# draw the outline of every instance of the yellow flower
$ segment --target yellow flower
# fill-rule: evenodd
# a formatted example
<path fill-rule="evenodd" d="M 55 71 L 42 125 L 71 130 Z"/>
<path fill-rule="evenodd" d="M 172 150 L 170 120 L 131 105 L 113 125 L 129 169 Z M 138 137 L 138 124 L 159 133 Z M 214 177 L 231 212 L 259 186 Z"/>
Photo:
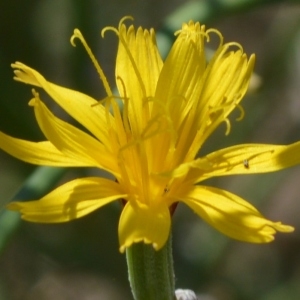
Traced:
<path fill-rule="evenodd" d="M 119 223 L 120 252 L 135 242 L 151 243 L 157 251 L 164 245 L 169 235 L 172 211 L 178 201 L 185 203 L 203 219 L 224 234 L 242 241 L 261 243 L 272 241 L 276 231 L 291 232 L 294 228 L 264 218 L 252 205 L 230 192 L 213 187 L 197 184 L 211 177 L 276 171 L 300 163 L 300 142 L 287 146 L 252 144 L 245 144 L 222 149 L 197 159 L 197 153 L 205 141 L 223 121 L 226 125 L 228 134 L 230 130 L 229 114 L 237 107 L 243 113 L 239 103 L 246 93 L 254 64 L 254 56 L 247 57 L 238 43 L 224 43 L 222 35 L 215 29 L 206 30 L 204 26 L 191 21 L 176 32 L 177 38 L 164 63 L 161 58 L 157 48 L 154 31 L 125 26 L 122 19 L 118 28 L 106 27 L 104 31 L 113 30 L 119 38 L 115 75 L 119 96 L 113 94 L 102 70 L 78 29 L 70 39 L 73 45 L 76 38 L 80 39 L 92 59 L 106 90 L 107 97 L 100 102 L 84 94 L 51 83 L 36 71 L 18 61 L 11 66 L 15 69 L 16 80 L 44 89 L 65 111 L 87 129 L 87 133 L 55 117 L 40 99 L 38 93 L 33 91 L 34 97 L 28 104 L 33 107 L 37 121 L 47 140 L 38 143 L 21 140 L 0 133 L 0 148 L 21 160 L 38 165 L 96 167 L 110 172 L 116 180 L 93 177 L 76 179 L 59 187 L 39 200 L 26 202 L 15 202 L 8 205 L 8 209 L 20 211 L 23 219 L 34 222 L 64 222 L 79 218 L 117 199 L 123 199 L 124 206 Z M 221 40 L 210 61 L 206 60 L 205 45 L 213 34 Z"/>

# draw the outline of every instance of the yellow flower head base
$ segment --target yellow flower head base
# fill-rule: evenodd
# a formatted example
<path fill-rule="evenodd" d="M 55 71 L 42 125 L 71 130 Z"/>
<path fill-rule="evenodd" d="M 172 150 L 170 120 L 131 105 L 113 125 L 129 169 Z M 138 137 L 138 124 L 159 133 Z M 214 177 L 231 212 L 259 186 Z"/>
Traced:
<path fill-rule="evenodd" d="M 64 184 L 38 200 L 26 202 L 15 202 L 8 205 L 8 209 L 20 211 L 24 220 L 35 222 L 66 222 L 84 216 L 113 201 L 123 198 L 124 206 L 119 223 L 119 239 L 121 252 L 134 243 L 141 242 L 152 245 L 157 251 L 163 247 L 169 236 L 171 220 L 170 208 L 179 201 L 183 202 L 204 220 L 223 233 L 238 240 L 256 243 L 272 242 L 276 231 L 291 232 L 293 227 L 266 219 L 249 203 L 230 192 L 213 187 L 197 184 L 211 177 L 276 171 L 300 163 L 300 142 L 287 146 L 252 144 L 239 145 L 219 150 L 200 158 L 195 157 L 206 140 L 222 122 L 226 125 L 226 135 L 230 132 L 229 114 L 237 108 L 243 116 L 240 102 L 247 90 L 254 63 L 254 54 L 248 58 L 238 43 L 224 43 L 221 33 L 214 29 L 206 30 L 204 26 L 191 21 L 176 32 L 177 38 L 164 63 L 157 49 L 154 30 L 136 29 L 132 26 L 126 27 L 122 18 L 118 28 L 106 27 L 102 33 L 113 31 L 119 39 L 115 76 L 119 95 L 113 94 L 104 74 L 79 30 L 75 30 L 71 39 L 72 45 L 78 39 L 82 42 L 98 72 L 107 94 L 106 98 L 100 101 L 79 92 L 59 86 L 48 81 L 35 70 L 19 62 L 12 65 L 15 70 L 15 80 L 43 89 L 69 114 L 87 129 L 87 133 L 59 119 L 49 111 L 35 90 L 29 104 L 34 110 L 37 122 L 47 140 L 38 143 L 21 140 L 0 133 L 0 148 L 21 160 L 38 165 L 96 167 L 110 172 L 116 180 L 94 177 L 77 179 Z M 212 58 L 207 62 L 205 46 L 213 36 L 220 40 Z"/>

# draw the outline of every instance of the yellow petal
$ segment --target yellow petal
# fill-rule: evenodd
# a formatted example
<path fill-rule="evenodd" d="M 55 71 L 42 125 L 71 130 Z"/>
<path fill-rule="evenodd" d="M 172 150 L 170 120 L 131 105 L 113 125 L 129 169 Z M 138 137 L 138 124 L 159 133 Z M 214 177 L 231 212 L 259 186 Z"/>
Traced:
<path fill-rule="evenodd" d="M 96 137 L 102 142 L 109 146 L 109 133 L 106 125 L 107 123 L 104 105 L 94 105 L 98 103 L 95 99 L 77 91 L 76 91 L 59 86 L 47 81 L 41 74 L 27 66 L 19 62 L 17 62 L 11 66 L 15 69 L 16 80 L 25 83 L 41 87 L 71 116 L 91 132 Z M 111 118 L 111 124 L 113 124 L 113 118 Z"/>
<path fill-rule="evenodd" d="M 291 232 L 295 229 L 290 226 L 284 225 L 279 222 L 273 222 L 265 218 L 250 204 L 236 195 L 220 189 L 204 186 L 194 186 L 196 187 L 191 187 L 185 191 L 181 191 L 180 199 L 209 224 L 224 234 L 232 238 L 242 241 L 254 243 L 264 243 L 272 241 L 276 232 L 276 231 L 285 232 Z"/>
<path fill-rule="evenodd" d="M 241 46 L 235 43 L 222 44 L 223 39 L 220 33 L 215 30 L 211 30 L 205 31 L 205 26 L 191 22 L 184 25 L 165 62 L 157 86 L 155 99 L 161 99 L 153 102 L 159 104 L 153 107 L 154 112 L 161 110 L 162 104 L 169 113 L 168 117 L 172 120 L 173 130 L 177 131 L 178 140 L 176 143 L 175 155 L 179 161 L 185 161 L 193 159 L 201 146 L 207 138 L 216 128 L 222 122 L 228 122 L 228 132 L 230 127 L 227 117 L 233 109 L 235 109 L 246 92 L 251 75 L 254 63 L 254 56 L 251 56 L 248 62 L 247 56 L 242 52 Z M 211 31 L 217 33 L 221 40 L 213 58 L 206 64 L 205 44 L 209 39 Z M 229 48 L 234 45 L 236 49 L 229 51 Z M 168 140 L 166 139 L 161 144 L 167 144 Z"/>
<path fill-rule="evenodd" d="M 35 99 L 31 100 L 30 105 L 34 106 L 36 118 L 41 129 L 50 142 L 52 142 L 63 154 L 79 161 L 83 164 L 102 168 L 115 173 L 117 169 L 116 163 L 114 159 L 99 141 L 86 133 L 67 123 L 55 117 L 39 99 L 37 95 Z"/>
<path fill-rule="evenodd" d="M 199 182 L 210 177 L 240 174 L 247 174 L 264 173 L 276 171 L 296 165 L 300 163 L 300 141 L 286 146 L 280 145 L 252 144 L 247 144 L 234 146 L 222 149 L 209 154 L 203 158 L 198 159 L 191 163 L 190 167 L 192 168 L 186 179 L 188 181 Z M 177 175 L 186 173 L 188 167 L 183 165 L 177 171 Z"/>
<path fill-rule="evenodd" d="M 155 91 L 157 82 L 163 63 L 157 48 L 154 30 L 145 30 L 139 27 L 136 32 L 133 26 L 129 26 L 128 30 L 124 24 L 120 26 L 119 39 L 119 44 L 117 56 L 116 71 L 116 75 L 118 86 L 123 93 L 123 87 L 118 80 L 119 75 L 126 87 L 129 87 L 129 92 L 134 94 L 138 86 L 141 90 L 141 84 L 136 73 L 138 71 L 142 80 L 144 81 L 144 86 L 146 94 L 146 96 L 153 96 Z M 134 60 L 136 70 L 134 69 L 130 54 Z M 140 94 L 141 97 L 145 95 Z M 129 49 L 130 55 L 128 52 Z"/>
<path fill-rule="evenodd" d="M 116 81 L 120 95 L 129 99 L 128 102 L 128 107 L 131 129 L 134 135 L 139 135 L 140 134 L 147 121 L 150 107 L 151 107 L 148 97 L 153 97 L 155 90 L 159 74 L 163 64 L 156 45 L 154 30 L 149 31 L 138 28 L 137 33 L 132 25 L 127 29 L 123 23 L 119 29 L 119 44 L 116 65 Z"/>
<path fill-rule="evenodd" d="M 153 142 L 154 150 L 160 152 L 153 157 L 155 166 L 161 164 L 161 158 L 166 157 L 170 149 L 170 143 L 174 145 L 175 141 L 170 141 L 170 138 L 176 138 L 176 154 L 171 156 L 169 164 L 177 165 L 178 161 L 183 161 L 188 150 L 197 132 L 195 121 L 197 117 L 195 109 L 200 98 L 201 88 L 201 78 L 203 75 L 205 67 L 205 55 L 203 46 L 205 37 L 200 33 L 197 41 L 189 37 L 182 37 L 181 35 L 177 38 L 168 55 L 163 67 L 158 81 L 153 104 L 153 110 L 152 115 L 163 115 L 169 126 L 166 134 L 160 134 Z M 201 27 L 201 32 L 203 33 L 204 27 Z M 157 144 L 161 145 L 157 150 Z M 163 126 L 160 131 L 164 130 Z"/>
<path fill-rule="evenodd" d="M 251 56 L 248 62 L 247 56 L 239 49 L 236 51 L 228 51 L 230 44 L 225 44 L 221 49 L 221 53 L 216 53 L 217 57 L 210 62 L 210 64 L 206 70 L 207 74 L 205 74 L 205 81 L 203 84 L 202 99 L 200 105 L 201 116 L 199 122 L 202 120 L 207 120 L 205 114 L 211 110 L 216 112 L 222 108 L 223 113 L 219 116 L 226 117 L 233 110 L 243 97 L 247 90 L 251 76 L 254 64 L 254 56 Z"/>
<path fill-rule="evenodd" d="M 276 171 L 296 165 L 300 163 L 300 141 L 289 145 L 248 144 L 238 145 L 215 151 L 205 156 L 183 164 L 169 172 L 162 173 L 161 175 L 165 176 L 178 178 L 187 175 L 184 181 L 195 183 L 202 181 L 214 176 L 221 176 L 241 174 L 247 174 L 264 173 Z"/>
<path fill-rule="evenodd" d="M 220 123 L 225 122 L 226 126 L 226 134 L 230 133 L 230 122 L 227 118 L 232 111 L 238 107 L 241 111 L 241 118 L 243 115 L 243 110 L 239 105 L 247 90 L 250 80 L 254 65 L 255 58 L 253 54 L 248 60 L 246 55 L 240 49 L 235 52 L 231 51 L 232 52 L 227 51 L 231 44 L 226 44 L 216 52 L 215 56 L 209 64 L 205 72 L 203 83 L 203 88 L 201 92 L 201 100 L 197 109 L 198 123 L 195 127 L 199 129 L 196 136 L 193 141 L 188 154 L 187 159 L 191 159 L 196 156 L 199 149 L 205 141 L 220 124 Z"/>
<path fill-rule="evenodd" d="M 199 99 L 202 85 L 201 81 L 206 65 L 204 47 L 204 42 L 206 38 L 205 33 L 205 27 L 201 25 L 201 28 L 197 22 L 197 33 L 193 34 L 192 32 L 187 36 L 181 33 L 176 40 L 169 53 L 165 62 L 158 81 L 155 98 L 160 99 L 172 112 L 173 121 L 180 124 L 190 110 L 191 106 L 195 105 Z M 193 120 L 193 115 L 188 117 Z M 161 108 L 157 107 L 158 111 Z"/>
<path fill-rule="evenodd" d="M 37 165 L 52 166 L 70 167 L 75 166 L 91 166 L 79 160 L 78 159 L 66 156 L 55 147 L 52 143 L 48 141 L 38 142 L 32 142 L 11 137 L 1 132 L 0 133 L 0 148 L 11 155 L 19 159 L 29 163 Z"/>
<path fill-rule="evenodd" d="M 120 188 L 119 184 L 107 179 L 90 177 L 92 178 L 82 178 L 71 181 L 57 188 L 39 200 L 35 201 L 17 202 L 10 203 L 7 207 L 9 209 L 19 211 L 22 215 L 22 219 L 33 222 L 50 223 L 65 222 L 82 217 L 103 206 L 113 201 L 127 196 Z"/>
<path fill-rule="evenodd" d="M 157 207 L 150 207 L 145 205 L 137 206 L 133 206 L 131 202 L 127 202 L 122 212 L 119 223 L 119 233 L 120 251 L 123 252 L 134 243 L 141 242 L 148 244 L 152 244 L 156 251 L 157 250 L 161 249 L 168 239 L 170 231 L 170 213 L 168 207 L 163 203 Z"/>

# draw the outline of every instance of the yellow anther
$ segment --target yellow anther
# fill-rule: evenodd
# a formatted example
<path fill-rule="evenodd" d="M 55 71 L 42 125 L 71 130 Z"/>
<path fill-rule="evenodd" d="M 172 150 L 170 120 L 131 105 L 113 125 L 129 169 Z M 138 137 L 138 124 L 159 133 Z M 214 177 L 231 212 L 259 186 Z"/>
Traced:
<path fill-rule="evenodd" d="M 123 91 L 123 93 L 124 97 L 120 98 L 123 99 L 123 108 L 122 112 L 123 116 L 123 122 L 125 131 L 128 135 L 131 132 L 129 123 L 128 118 L 128 109 L 129 111 L 128 104 L 129 98 L 127 96 L 126 90 L 124 82 L 121 77 L 118 76 L 117 79 L 121 83 Z"/>

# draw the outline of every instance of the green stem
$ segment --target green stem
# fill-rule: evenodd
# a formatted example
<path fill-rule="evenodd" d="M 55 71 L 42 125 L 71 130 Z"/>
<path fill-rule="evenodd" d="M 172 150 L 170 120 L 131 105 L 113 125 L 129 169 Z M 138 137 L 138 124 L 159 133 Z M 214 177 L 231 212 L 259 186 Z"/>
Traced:
<path fill-rule="evenodd" d="M 129 279 L 133 295 L 135 300 L 175 300 L 175 295 L 174 278 L 171 236 L 170 236 L 166 244 L 161 250 L 157 251 L 150 245 L 142 243 L 134 244 L 126 250 L 127 263 L 129 274 Z"/>

